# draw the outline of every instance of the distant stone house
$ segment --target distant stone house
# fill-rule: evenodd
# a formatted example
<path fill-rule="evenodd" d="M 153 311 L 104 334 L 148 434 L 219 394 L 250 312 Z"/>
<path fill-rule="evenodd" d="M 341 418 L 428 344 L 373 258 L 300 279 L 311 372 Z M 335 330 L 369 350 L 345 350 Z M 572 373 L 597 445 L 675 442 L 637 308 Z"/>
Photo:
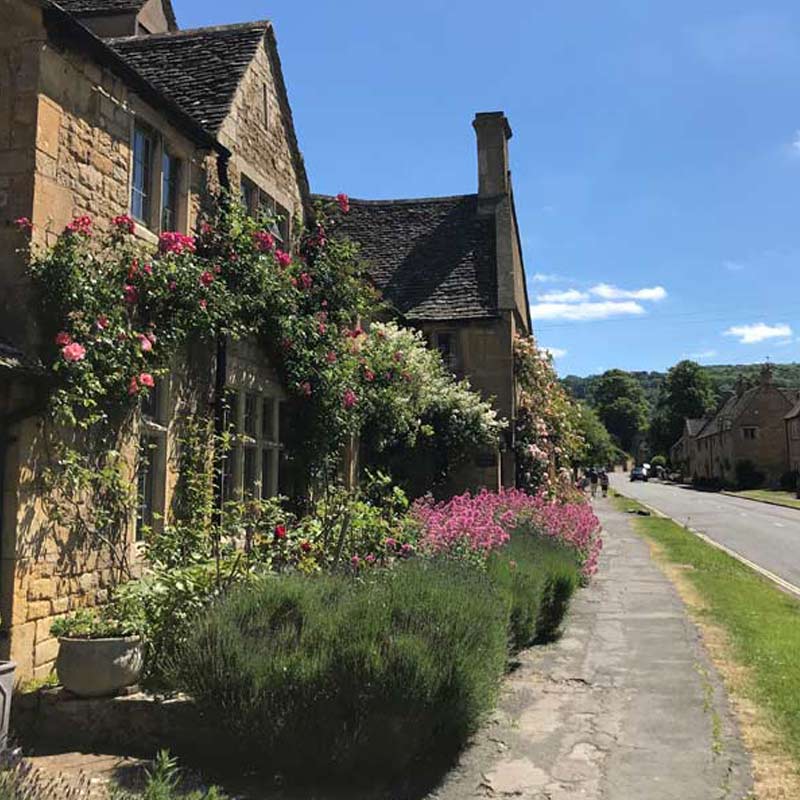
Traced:
<path fill-rule="evenodd" d="M 793 472 L 800 476 L 800 399 L 786 416 L 784 421 L 785 425 L 787 460 L 786 467 L 787 471 Z"/>
<path fill-rule="evenodd" d="M 692 478 L 692 465 L 696 463 L 697 453 L 697 436 L 708 420 L 704 418 L 697 419 L 685 419 L 682 437 L 670 448 L 670 463 L 674 471 L 679 473 L 686 478 Z"/>
<path fill-rule="evenodd" d="M 45 460 L 41 412 L 47 388 L 34 363 L 39 344 L 23 260 L 15 251 L 23 243 L 12 222 L 21 216 L 32 219 L 34 245 L 50 244 L 74 216 L 88 213 L 100 224 L 126 212 L 137 220 L 137 236 L 154 245 L 161 230 L 194 231 L 209 191 L 227 187 L 252 209 L 267 205 L 285 218 L 274 234 L 288 242 L 292 220 L 302 221 L 309 205 L 308 182 L 296 138 L 272 28 L 268 21 L 180 32 L 168 0 L 0 0 L 0 275 L 0 613 L 2 617 L 0 657 L 14 657 L 21 677 L 46 675 L 58 650 L 49 630 L 53 617 L 69 609 L 104 602 L 112 579 L 108 555 L 73 545 L 66 533 L 49 524 L 37 488 L 37 469 Z M 231 496 L 248 490 L 273 495 L 278 487 L 280 450 L 279 407 L 285 395 L 273 369 L 254 341 L 228 346 L 223 373 L 214 374 L 215 358 L 187 353 L 143 409 L 130 447 L 145 446 L 152 454 L 131 479 L 138 482 L 139 506 L 131 520 L 130 555 L 135 560 L 142 526 L 164 524 L 176 484 L 177 422 L 211 394 L 186 391 L 189 367 L 201 375 L 201 384 L 223 386 L 232 399 L 234 420 L 249 438 L 231 457 L 224 490 Z"/>
<path fill-rule="evenodd" d="M 772 365 L 766 364 L 762 369 L 758 385 L 746 389 L 743 379 L 738 381 L 734 392 L 715 415 L 707 420 L 692 439 L 693 447 L 688 462 L 689 476 L 703 480 L 713 480 L 732 485 L 737 483 L 737 465 L 750 464 L 763 476 L 766 484 L 776 486 L 787 469 L 788 454 L 785 418 L 800 398 L 800 390 L 777 387 L 774 383 Z"/>
<path fill-rule="evenodd" d="M 512 188 L 508 148 L 511 130 L 504 113 L 477 113 L 473 124 L 477 137 L 478 165 L 478 192 L 474 194 L 416 199 L 378 200 L 350 199 L 350 212 L 337 229 L 360 244 L 363 261 L 387 302 L 405 323 L 423 332 L 431 345 L 439 350 L 454 373 L 467 378 L 487 398 L 493 398 L 498 413 L 511 423 L 503 453 L 485 453 L 459 475 L 460 483 L 475 486 L 514 486 L 516 479 L 513 446 L 513 424 L 516 417 L 517 390 L 513 365 L 513 337 L 530 335 L 532 331 L 524 268 Z"/>

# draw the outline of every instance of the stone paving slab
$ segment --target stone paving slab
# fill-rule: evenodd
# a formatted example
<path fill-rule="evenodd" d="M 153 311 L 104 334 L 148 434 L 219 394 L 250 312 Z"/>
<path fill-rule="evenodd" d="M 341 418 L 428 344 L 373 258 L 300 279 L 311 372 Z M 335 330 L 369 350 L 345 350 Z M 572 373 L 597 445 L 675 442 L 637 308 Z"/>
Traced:
<path fill-rule="evenodd" d="M 440 787 L 429 795 L 428 800 L 470 800 L 474 798 L 512 797 L 534 800 L 739 800 L 752 793 L 750 760 L 742 744 L 721 683 L 704 650 L 699 635 L 675 589 L 651 559 L 647 543 L 633 532 L 628 516 L 614 510 L 608 501 L 599 500 L 595 507 L 604 527 L 605 547 L 597 577 L 574 601 L 564 638 L 547 648 L 535 648 L 520 655 L 521 666 L 511 675 L 497 712 Z"/>

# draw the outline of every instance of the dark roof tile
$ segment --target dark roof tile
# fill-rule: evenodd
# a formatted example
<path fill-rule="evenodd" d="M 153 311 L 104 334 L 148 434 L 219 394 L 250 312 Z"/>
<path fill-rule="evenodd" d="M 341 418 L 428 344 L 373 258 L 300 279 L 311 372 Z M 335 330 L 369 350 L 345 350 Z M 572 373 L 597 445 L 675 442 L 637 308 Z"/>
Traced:
<path fill-rule="evenodd" d="M 105 13 L 112 14 L 119 12 L 130 11 L 139 11 L 148 0 L 55 0 L 56 3 L 64 10 L 74 15 L 93 14 L 101 14 Z"/>
<path fill-rule="evenodd" d="M 360 244 L 362 257 L 372 278 L 388 302 L 407 319 L 413 321 L 475 319 L 497 317 L 497 278 L 494 215 L 479 216 L 477 194 L 438 198 L 370 201 L 351 199 L 349 212 L 337 226 L 336 232 Z"/>
<path fill-rule="evenodd" d="M 110 47 L 116 52 L 133 68 L 211 133 L 217 133 L 229 111 L 238 86 L 269 26 L 267 21 L 191 30 L 149 36 L 129 37 L 106 40 Z"/>

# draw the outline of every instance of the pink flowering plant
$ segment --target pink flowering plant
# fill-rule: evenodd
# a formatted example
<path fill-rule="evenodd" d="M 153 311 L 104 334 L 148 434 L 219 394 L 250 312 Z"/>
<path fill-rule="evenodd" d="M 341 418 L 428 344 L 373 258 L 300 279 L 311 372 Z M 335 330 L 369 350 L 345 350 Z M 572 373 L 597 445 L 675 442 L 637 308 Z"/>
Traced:
<path fill-rule="evenodd" d="M 574 552 L 586 580 L 595 573 L 602 546 L 599 521 L 588 503 L 553 500 L 543 490 L 533 496 L 516 488 L 497 492 L 482 491 L 474 496 L 468 492 L 440 504 L 428 499 L 417 500 L 411 512 L 421 528 L 420 547 L 422 551 L 437 555 L 456 555 L 481 563 L 493 552 L 502 549 L 510 540 L 512 534 L 539 536 L 569 548 Z"/>

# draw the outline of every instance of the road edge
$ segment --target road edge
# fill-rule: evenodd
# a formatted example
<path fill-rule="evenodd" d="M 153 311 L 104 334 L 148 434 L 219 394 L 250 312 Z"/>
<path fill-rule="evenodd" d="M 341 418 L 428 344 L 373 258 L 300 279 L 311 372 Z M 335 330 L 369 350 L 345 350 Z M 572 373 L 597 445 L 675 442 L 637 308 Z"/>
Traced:
<path fill-rule="evenodd" d="M 800 512 L 800 507 L 792 506 L 775 501 L 744 496 L 737 493 L 723 490 L 719 493 L 721 494 L 735 498 L 747 500 L 753 502 L 770 505 L 775 507 L 793 510 L 793 511 Z"/>
<path fill-rule="evenodd" d="M 652 513 L 661 518 L 668 519 L 683 529 L 691 533 L 705 542 L 738 561 L 773 583 L 780 589 L 800 600 L 800 588 L 747 558 L 736 551 L 712 539 L 702 532 L 683 523 L 678 520 L 662 512 L 649 504 L 623 494 L 616 489 L 618 495 L 638 503 Z"/>

